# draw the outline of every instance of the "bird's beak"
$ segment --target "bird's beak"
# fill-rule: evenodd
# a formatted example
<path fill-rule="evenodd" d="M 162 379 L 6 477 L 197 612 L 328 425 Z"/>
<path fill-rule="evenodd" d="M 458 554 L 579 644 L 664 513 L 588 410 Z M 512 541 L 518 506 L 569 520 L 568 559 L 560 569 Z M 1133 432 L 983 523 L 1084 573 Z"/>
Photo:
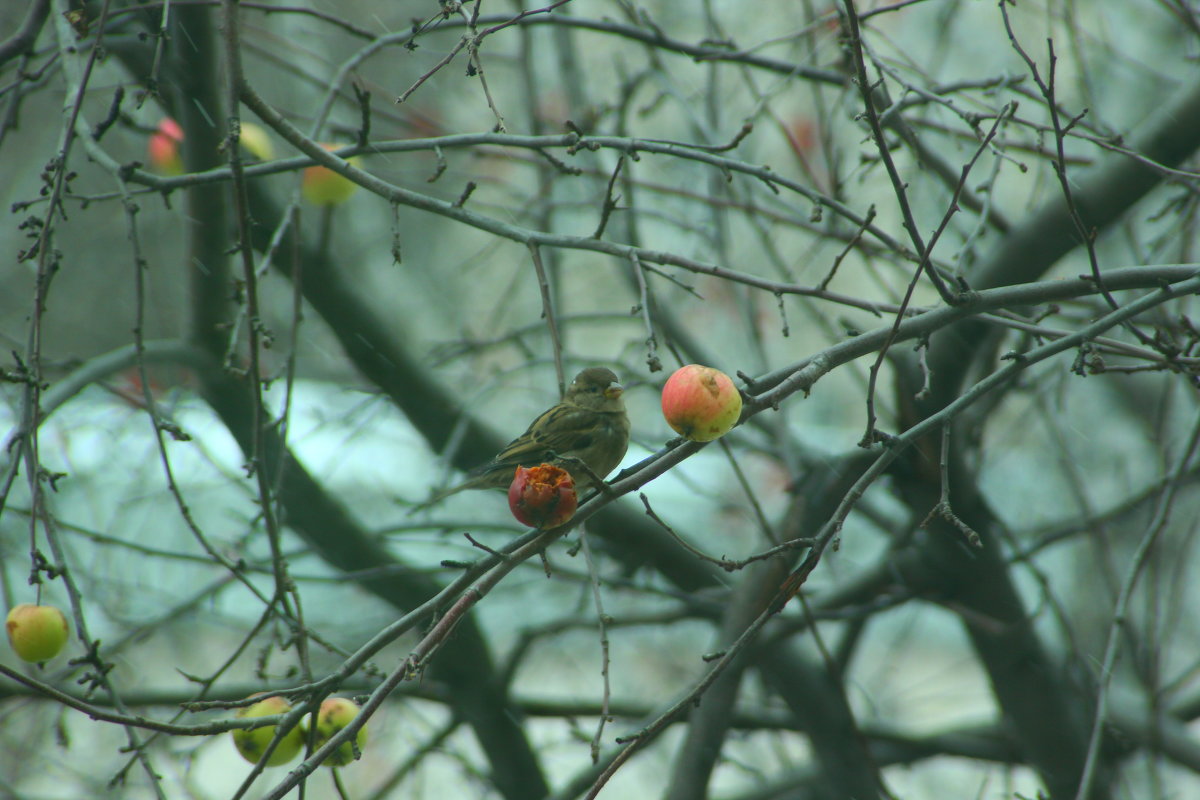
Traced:
<path fill-rule="evenodd" d="M 614 399 L 620 398 L 624 391 L 623 386 L 617 383 L 611 383 L 604 391 L 605 398 Z"/>

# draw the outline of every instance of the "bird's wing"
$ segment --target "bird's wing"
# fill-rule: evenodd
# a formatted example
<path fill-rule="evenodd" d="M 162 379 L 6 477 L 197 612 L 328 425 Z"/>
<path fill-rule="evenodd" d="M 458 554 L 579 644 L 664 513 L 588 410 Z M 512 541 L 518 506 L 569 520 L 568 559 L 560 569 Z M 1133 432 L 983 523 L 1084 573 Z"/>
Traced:
<path fill-rule="evenodd" d="M 502 467 L 525 465 L 546 460 L 551 452 L 562 455 L 578 451 L 590 445 L 594 440 L 598 431 L 597 412 L 566 405 L 558 405 L 545 412 L 532 423 L 527 431 L 502 450 L 490 464 L 486 465 L 487 471 Z"/>

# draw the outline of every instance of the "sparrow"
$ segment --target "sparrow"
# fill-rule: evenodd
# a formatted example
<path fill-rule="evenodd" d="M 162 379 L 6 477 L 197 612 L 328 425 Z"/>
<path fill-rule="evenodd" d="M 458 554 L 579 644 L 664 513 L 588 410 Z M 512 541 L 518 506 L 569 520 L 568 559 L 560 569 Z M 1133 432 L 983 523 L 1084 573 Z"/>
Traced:
<path fill-rule="evenodd" d="M 427 506 L 465 489 L 508 488 L 518 466 L 528 467 L 549 462 L 570 472 L 579 496 L 589 489 L 596 488 L 593 476 L 602 479 L 615 469 L 626 453 L 630 436 L 630 424 L 622 398 L 623 388 L 612 371 L 602 367 L 590 367 L 575 376 L 560 402 L 538 416 L 521 435 L 512 441 L 491 460 L 471 470 L 466 481 L 438 494 L 422 505 Z M 586 471 L 579 466 L 579 461 L 587 465 Z"/>

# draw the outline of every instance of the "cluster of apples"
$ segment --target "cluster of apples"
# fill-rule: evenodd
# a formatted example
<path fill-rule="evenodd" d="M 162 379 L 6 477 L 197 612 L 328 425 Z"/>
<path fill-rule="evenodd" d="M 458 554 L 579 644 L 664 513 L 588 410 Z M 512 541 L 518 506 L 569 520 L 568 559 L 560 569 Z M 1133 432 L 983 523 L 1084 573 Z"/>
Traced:
<path fill-rule="evenodd" d="M 359 708 L 350 698 L 330 697 L 322 702 L 316 718 L 314 747 L 318 748 L 343 729 L 359 714 Z M 233 742 L 238 752 L 250 763 L 257 763 L 276 734 L 276 726 L 265 726 L 251 730 L 239 729 L 232 731 Z M 266 766 L 278 766 L 293 760 L 302 750 L 308 737 L 307 727 L 302 723 L 292 728 L 281 740 L 266 761 Z M 291 710 L 291 705 L 282 696 L 270 696 L 240 710 L 236 716 L 240 718 L 254 718 L 283 714 Z M 355 748 L 360 752 L 367 742 L 367 725 L 357 731 L 354 742 L 347 742 L 338 747 L 322 765 L 331 767 L 349 765 L 355 758 Z"/>
<path fill-rule="evenodd" d="M 69 625 L 63 612 L 56 607 L 48 605 L 21 604 L 12 608 L 6 617 L 6 631 L 13 650 L 24 661 L 38 664 L 51 660 L 61 652 L 69 638 Z M 323 701 L 318 711 L 315 726 L 315 747 L 320 747 L 349 724 L 359 714 L 359 708 L 350 698 L 330 697 Z M 257 763 L 275 736 L 275 725 L 250 730 L 238 729 L 232 732 L 233 741 L 238 752 L 251 763 Z M 302 750 L 307 739 L 307 728 L 302 724 L 296 726 L 284 736 L 266 762 L 269 767 L 290 762 Z M 253 718 L 282 714 L 292 709 L 287 700 L 279 696 L 269 696 L 237 712 L 238 718 Z M 345 742 L 323 763 L 328 766 L 343 766 L 355 760 L 355 748 L 360 752 L 367 742 L 367 726 L 363 725 L 356 734 L 354 742 Z"/>
<path fill-rule="evenodd" d="M 154 134 L 150 136 L 147 146 L 147 158 L 154 170 L 163 175 L 174 176 L 183 174 L 184 169 L 180 152 L 180 146 L 184 139 L 184 131 L 175 119 L 168 117 L 160 121 Z M 315 165 L 304 169 L 301 189 L 303 197 L 311 204 L 319 206 L 335 206 L 346 202 L 358 188 L 353 182 L 325 167 Z M 239 141 L 248 153 L 261 161 L 268 161 L 274 158 L 274 147 L 266 131 L 260 126 L 247 122 L 242 124 Z M 348 159 L 349 163 L 359 167 L 362 161 L 356 156 Z M 323 143 L 322 147 L 328 150 L 338 149 L 340 145 Z"/>
<path fill-rule="evenodd" d="M 673 430 L 691 441 L 708 442 L 721 437 L 734 427 L 740 419 L 743 403 L 741 395 L 729 376 L 717 369 L 692 363 L 679 369 L 665 382 L 661 395 L 661 404 L 664 417 Z M 518 467 L 508 492 L 509 506 L 515 518 L 524 524 L 543 529 L 562 525 L 572 517 L 577 508 L 577 496 L 571 476 L 565 469 L 548 464 L 543 464 L 530 468 Z"/>

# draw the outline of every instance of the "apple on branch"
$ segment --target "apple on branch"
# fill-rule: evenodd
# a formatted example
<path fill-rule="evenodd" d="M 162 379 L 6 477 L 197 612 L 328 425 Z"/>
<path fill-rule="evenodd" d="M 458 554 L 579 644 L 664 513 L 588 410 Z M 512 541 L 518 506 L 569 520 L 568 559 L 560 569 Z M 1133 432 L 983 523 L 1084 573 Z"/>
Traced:
<path fill-rule="evenodd" d="M 154 134 L 150 136 L 147 146 L 149 163 L 157 173 L 170 177 L 183 174 L 184 168 L 179 148 L 184 140 L 184 133 L 178 122 L 169 116 L 160 121 Z M 259 161 L 267 161 L 274 158 L 274 148 L 265 129 L 253 123 L 242 122 L 238 141 L 244 150 Z"/>
<path fill-rule="evenodd" d="M 508 494 L 510 508 L 515 518 L 524 524 L 541 529 L 556 527 L 565 523 L 573 516 L 577 508 L 578 500 L 573 479 L 566 469 L 544 463 L 533 467 L 517 467 Z"/>
<path fill-rule="evenodd" d="M 276 726 L 272 725 L 253 729 L 234 729 L 231 734 L 237 751 L 250 763 L 257 763 L 276 734 Z M 266 766 L 277 766 L 292 760 L 302 749 L 305 740 L 304 733 L 300 725 L 295 725 L 281 740 L 266 762 Z M 291 710 L 291 706 L 285 698 L 278 696 L 270 696 L 250 706 L 240 709 L 235 716 L 239 718 L 254 718 L 283 714 Z"/>
<path fill-rule="evenodd" d="M 69 625 L 63 612 L 56 607 L 47 605 L 21 604 L 12 608 L 6 617 L 6 629 L 12 648 L 22 660 L 33 663 L 41 663 L 52 659 L 61 652 L 69 637 Z"/>
<path fill-rule="evenodd" d="M 669 425 L 685 438 L 700 442 L 712 441 L 724 435 L 739 421 L 742 408 L 742 398 L 729 376 L 711 367 L 693 364 L 679 368 L 665 383 L 661 396 L 663 414 Z"/>
<path fill-rule="evenodd" d="M 170 176 L 176 176 L 183 173 L 184 169 L 180 152 L 180 146 L 183 140 L 183 131 L 177 121 L 170 117 L 166 117 L 160 121 L 154 134 L 150 136 L 147 146 L 148 150 L 148 159 L 154 170 L 163 175 Z"/>
<path fill-rule="evenodd" d="M 330 696 L 323 701 L 317 714 L 315 748 L 320 748 L 358 716 L 360 709 L 351 699 Z M 352 762 L 365 746 L 368 736 L 367 725 L 364 724 L 356 733 L 353 742 L 348 741 L 337 747 L 323 764 L 327 766 L 343 766 Z"/>
<path fill-rule="evenodd" d="M 316 165 L 304 168 L 301 189 L 303 197 L 311 204 L 319 206 L 335 206 L 346 202 L 358 189 L 358 185 L 324 166 Z M 330 151 L 338 149 L 343 145 L 321 143 L 323 148 Z M 346 160 L 352 165 L 357 167 L 361 166 L 361 159 L 355 156 Z"/>

